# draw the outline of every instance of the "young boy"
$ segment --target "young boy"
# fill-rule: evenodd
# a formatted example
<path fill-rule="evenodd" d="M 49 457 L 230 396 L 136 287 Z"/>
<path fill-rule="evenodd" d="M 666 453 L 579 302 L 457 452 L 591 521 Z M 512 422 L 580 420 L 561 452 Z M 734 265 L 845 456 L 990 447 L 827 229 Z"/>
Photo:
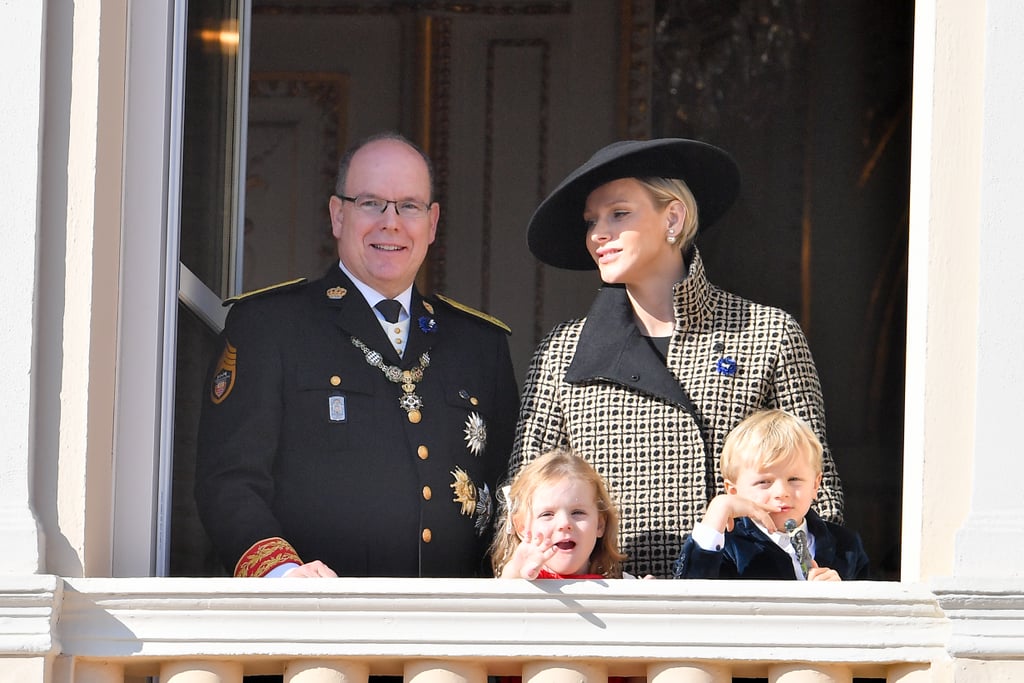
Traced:
<path fill-rule="evenodd" d="M 763 410 L 750 415 L 732 430 L 725 440 L 721 457 L 721 468 L 726 493 L 715 497 L 709 504 L 704 517 L 686 540 L 675 566 L 675 578 L 725 578 L 830 581 L 868 578 L 868 559 L 858 535 L 838 525 L 821 520 L 810 508 L 822 479 L 822 446 L 815 434 L 802 420 L 782 410 Z"/>

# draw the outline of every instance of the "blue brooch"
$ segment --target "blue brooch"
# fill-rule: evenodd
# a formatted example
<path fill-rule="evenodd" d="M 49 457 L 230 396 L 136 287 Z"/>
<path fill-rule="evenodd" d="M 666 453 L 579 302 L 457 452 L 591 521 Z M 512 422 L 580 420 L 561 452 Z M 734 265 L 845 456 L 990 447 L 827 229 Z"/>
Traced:
<path fill-rule="evenodd" d="M 736 374 L 737 368 L 737 362 L 729 356 L 725 356 L 718 359 L 716 365 L 716 369 L 718 373 L 728 376 L 732 376 Z"/>
<path fill-rule="evenodd" d="M 418 317 L 418 325 L 422 332 L 428 334 L 436 331 L 436 321 L 432 318 L 425 316 Z"/>

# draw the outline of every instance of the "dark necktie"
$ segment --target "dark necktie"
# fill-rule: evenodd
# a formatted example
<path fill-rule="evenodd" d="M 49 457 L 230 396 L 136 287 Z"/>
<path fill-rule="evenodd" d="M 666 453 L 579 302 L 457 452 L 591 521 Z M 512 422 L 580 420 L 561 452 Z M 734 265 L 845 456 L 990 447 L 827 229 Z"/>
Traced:
<path fill-rule="evenodd" d="M 392 299 L 383 299 L 374 306 L 383 316 L 386 321 L 390 323 L 397 323 L 402 309 L 402 305 L 399 301 Z"/>

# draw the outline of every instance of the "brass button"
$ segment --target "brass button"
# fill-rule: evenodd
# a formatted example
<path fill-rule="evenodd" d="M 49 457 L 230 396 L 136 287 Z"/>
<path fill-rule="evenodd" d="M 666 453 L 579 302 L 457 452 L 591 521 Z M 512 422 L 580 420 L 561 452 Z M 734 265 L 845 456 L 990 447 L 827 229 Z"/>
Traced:
<path fill-rule="evenodd" d="M 432 494 L 431 490 L 429 486 L 424 486 L 422 490 L 422 494 L 424 499 L 426 500 L 430 500 Z"/>
<path fill-rule="evenodd" d="M 424 528 L 421 535 L 422 539 L 424 543 L 431 543 L 432 534 L 431 530 L 428 528 Z"/>
<path fill-rule="evenodd" d="M 420 459 L 425 461 L 429 457 L 429 453 L 428 448 L 424 445 L 420 445 L 417 450 L 417 454 Z"/>
<path fill-rule="evenodd" d="M 479 401 L 477 397 L 474 396 L 469 399 L 470 403 L 475 406 L 478 405 Z"/>
<path fill-rule="evenodd" d="M 401 333 L 401 327 L 396 326 L 394 329 L 394 333 L 397 335 L 400 335 Z"/>
<path fill-rule="evenodd" d="M 340 385 L 342 381 L 340 377 L 341 376 L 333 375 L 330 379 L 330 384 L 335 387 Z"/>

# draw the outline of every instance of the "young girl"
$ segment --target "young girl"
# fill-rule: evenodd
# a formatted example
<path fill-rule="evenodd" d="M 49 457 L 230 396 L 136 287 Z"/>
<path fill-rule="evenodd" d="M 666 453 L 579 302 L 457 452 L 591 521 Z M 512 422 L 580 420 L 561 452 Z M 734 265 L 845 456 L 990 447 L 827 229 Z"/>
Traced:
<path fill-rule="evenodd" d="M 619 552 L 617 542 L 618 514 L 603 480 L 589 463 L 565 449 L 555 449 L 539 457 L 521 470 L 506 494 L 504 515 L 492 547 L 492 564 L 496 576 L 503 578 L 622 578 L 622 562 L 626 557 Z"/>

